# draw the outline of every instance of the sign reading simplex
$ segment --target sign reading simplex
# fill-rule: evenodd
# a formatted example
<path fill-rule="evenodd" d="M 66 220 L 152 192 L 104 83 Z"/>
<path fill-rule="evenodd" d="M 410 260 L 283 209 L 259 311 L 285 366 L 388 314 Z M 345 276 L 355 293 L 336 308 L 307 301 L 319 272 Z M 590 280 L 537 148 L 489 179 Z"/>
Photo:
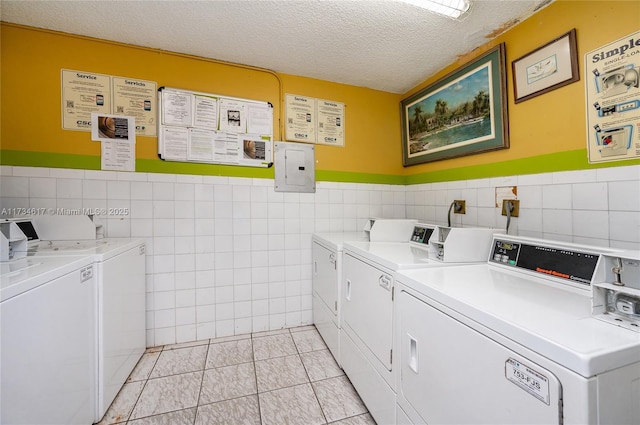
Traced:
<path fill-rule="evenodd" d="M 586 115 L 588 158 L 590 163 L 605 162 L 640 158 L 640 32 L 636 32 L 585 54 Z"/>

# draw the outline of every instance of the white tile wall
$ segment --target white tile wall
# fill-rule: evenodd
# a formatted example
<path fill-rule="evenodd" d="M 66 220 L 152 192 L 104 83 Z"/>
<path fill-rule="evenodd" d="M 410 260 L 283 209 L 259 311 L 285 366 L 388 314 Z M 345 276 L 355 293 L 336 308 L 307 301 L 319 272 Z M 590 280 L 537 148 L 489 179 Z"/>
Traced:
<path fill-rule="evenodd" d="M 640 166 L 615 167 L 598 170 L 552 173 L 404 186 L 326 182 L 318 182 L 316 194 L 276 193 L 272 181 L 267 179 L 75 170 L 3 166 L 0 170 L 0 217 L 6 217 L 12 208 L 42 207 L 47 208 L 129 208 L 129 215 L 94 217 L 103 226 L 107 237 L 132 237 L 144 239 L 147 245 L 147 345 L 152 346 L 295 326 L 311 323 L 311 234 L 316 232 L 361 230 L 368 218 L 374 216 L 415 218 L 428 223 L 446 224 L 449 206 L 454 199 L 465 199 L 466 215 L 452 215 L 452 226 L 505 227 L 506 219 L 495 206 L 495 187 L 517 186 L 521 217 L 512 219 L 509 233 L 640 250 Z"/>
<path fill-rule="evenodd" d="M 595 170 L 586 170 L 440 183 L 412 185 L 406 187 L 406 216 L 437 224 L 446 224 L 448 207 L 454 199 L 465 199 L 467 214 L 461 215 L 453 214 L 452 225 L 506 228 L 506 219 L 495 206 L 495 187 L 517 186 L 517 197 L 520 201 L 520 216 L 512 219 L 508 233 L 528 236 L 629 249 L 640 249 L 640 166 L 625 166 Z M 431 212 L 435 207 L 435 215 Z"/>
<path fill-rule="evenodd" d="M 311 234 L 316 231 L 353 231 L 362 228 L 370 214 L 381 215 L 384 209 L 389 216 L 404 217 L 404 186 L 318 183 L 317 194 L 275 193 L 272 180 L 217 177 L 90 171 L 4 166 L 2 170 L 1 194 L 2 208 L 52 207 L 79 208 L 129 208 L 129 214 L 124 216 L 96 216 L 95 221 L 103 224 L 106 237 L 133 237 L 145 239 L 147 246 L 147 342 L 150 346 L 274 329 L 311 323 Z"/>

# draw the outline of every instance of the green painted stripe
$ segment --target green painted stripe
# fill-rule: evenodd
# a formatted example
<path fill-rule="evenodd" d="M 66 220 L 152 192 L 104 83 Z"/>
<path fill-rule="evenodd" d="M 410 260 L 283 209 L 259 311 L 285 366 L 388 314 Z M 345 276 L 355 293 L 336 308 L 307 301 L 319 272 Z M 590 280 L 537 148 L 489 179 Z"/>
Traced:
<path fill-rule="evenodd" d="M 576 150 L 496 163 L 408 175 L 393 175 L 322 170 L 316 170 L 316 181 L 401 185 L 405 185 L 497 177 L 613 167 L 619 166 L 640 165 L 640 159 L 592 164 L 588 163 L 586 149 Z M 263 168 L 223 165 L 191 163 L 138 159 L 136 163 L 136 172 L 181 174 L 274 179 L 274 168 Z M 95 156 L 6 150 L 0 150 L 0 165 L 100 170 L 100 158 Z M 412 171 L 410 166 L 406 171 Z"/>
<path fill-rule="evenodd" d="M 391 175 L 379 174 L 361 173 L 337 171 L 320 170 L 316 170 L 316 180 L 320 181 L 339 182 L 361 183 L 378 184 L 403 185 L 405 184 L 405 176 Z"/>
<path fill-rule="evenodd" d="M 210 164 L 190 163 L 143 159 L 136 159 L 136 172 L 201 175 L 274 179 L 274 167 L 263 168 Z M 96 170 L 100 170 L 100 158 L 96 156 L 7 150 L 0 150 L 0 165 L 61 168 Z M 319 181 L 365 183 L 404 185 L 405 176 L 317 170 L 315 178 Z"/>
<path fill-rule="evenodd" d="M 209 175 L 235 177 L 266 178 L 274 178 L 273 168 L 263 168 L 207 164 L 175 162 L 156 160 L 137 159 L 136 164 L 136 171 L 141 172 L 181 174 Z M 22 151 L 0 150 L 0 165 L 60 168 L 95 170 L 101 170 L 100 158 L 96 156 Z"/>
<path fill-rule="evenodd" d="M 256 178 L 265 178 L 274 179 L 274 168 L 265 168 L 228 165 L 179 162 L 156 160 L 138 159 L 136 162 L 136 172 L 142 172 L 176 174 L 185 174 L 215 176 Z"/>
<path fill-rule="evenodd" d="M 5 165 L 39 167 L 62 168 L 96 170 L 100 170 L 100 157 L 95 156 L 37 152 L 5 150 L 0 150 L 0 164 Z"/>
<path fill-rule="evenodd" d="M 562 152 L 532 157 L 488 164 L 417 174 L 406 176 L 405 184 L 409 185 L 414 184 L 463 180 L 533 174 L 603 168 L 621 166 L 640 165 L 640 159 L 590 164 L 588 162 L 586 149 Z"/>

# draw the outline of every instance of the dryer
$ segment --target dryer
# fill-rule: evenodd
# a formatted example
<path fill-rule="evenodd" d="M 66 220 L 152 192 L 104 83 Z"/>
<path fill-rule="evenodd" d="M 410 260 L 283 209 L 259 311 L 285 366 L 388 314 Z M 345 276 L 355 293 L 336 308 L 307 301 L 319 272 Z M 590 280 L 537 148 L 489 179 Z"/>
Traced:
<path fill-rule="evenodd" d="M 343 249 L 343 241 L 363 241 L 367 239 L 367 235 L 363 232 L 346 232 L 344 233 L 318 233 L 312 235 L 312 251 L 313 321 L 316 327 L 336 361 L 340 365 L 339 333 L 341 328 L 341 309 L 340 294 L 342 267 Z"/>
<path fill-rule="evenodd" d="M 497 234 L 492 241 L 490 258 L 486 264 L 402 271 L 397 274 L 398 294 L 399 374 L 397 424 L 437 424 L 639 424 L 640 417 L 640 334 L 592 317 L 592 282 L 604 273 L 596 271 L 601 255 L 615 250 Z"/>
<path fill-rule="evenodd" d="M 345 242 L 343 249 L 343 284 L 341 296 L 342 308 L 342 330 L 340 334 L 340 352 L 342 367 L 376 421 L 382 424 L 394 423 L 395 419 L 395 402 L 396 374 L 394 318 L 395 306 L 395 273 L 400 270 L 431 268 L 448 268 L 461 263 L 441 261 L 430 254 L 429 239 L 443 232 L 434 225 L 416 224 L 409 241 L 401 243 L 385 242 Z M 467 244 L 475 247 L 474 254 L 480 253 L 486 259 L 490 239 L 495 230 L 487 229 L 477 233 L 474 228 L 473 237 L 468 239 Z M 457 229 L 455 234 L 467 229 Z"/>
<path fill-rule="evenodd" d="M 362 232 L 345 232 L 317 233 L 312 235 L 312 254 L 313 320 L 315 325 L 337 363 L 340 365 L 340 340 L 339 335 L 341 327 L 341 307 L 340 290 L 342 283 L 342 272 L 343 242 L 348 241 L 384 241 L 407 242 L 417 220 L 411 219 L 400 219 L 370 218 L 366 223 Z"/>
<path fill-rule="evenodd" d="M 78 222 L 75 233 L 70 225 L 66 236 L 73 240 L 41 240 L 40 234 L 52 234 L 56 231 L 48 227 L 56 224 L 54 217 L 49 217 L 47 221 L 25 219 L 17 220 L 18 225 L 31 235 L 27 250 L 27 257 L 71 256 L 80 254 L 90 256 L 95 267 L 96 289 L 94 300 L 95 306 L 96 383 L 97 385 L 94 422 L 99 422 L 146 349 L 146 258 L 144 241 L 135 239 L 115 238 L 95 239 L 95 226 L 87 225 L 88 216 L 65 217 L 63 223 L 73 223 L 73 217 Z M 93 233 L 93 240 L 86 230 L 77 229 L 90 229 Z"/>
<path fill-rule="evenodd" d="M 92 301 L 95 296 L 95 286 L 93 258 L 84 256 L 47 257 L 28 257 L 0 263 L 0 424 L 71 424 L 86 425 L 94 422 L 95 384 L 95 305 Z"/>

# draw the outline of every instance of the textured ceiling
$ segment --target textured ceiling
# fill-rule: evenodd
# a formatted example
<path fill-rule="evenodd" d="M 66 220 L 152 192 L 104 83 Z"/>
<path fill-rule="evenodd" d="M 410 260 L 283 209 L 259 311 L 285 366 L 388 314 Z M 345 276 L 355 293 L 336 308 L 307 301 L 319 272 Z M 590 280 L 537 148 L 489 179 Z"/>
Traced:
<path fill-rule="evenodd" d="M 61 1 L 1 0 L 0 9 L 2 21 L 82 35 L 264 68 L 283 73 L 309 77 L 396 93 L 404 93 L 456 60 L 458 56 L 470 52 L 513 24 L 530 16 L 546 0 L 477 0 L 463 23 L 451 20 L 396 0 L 281 0 L 133 1 Z"/>

